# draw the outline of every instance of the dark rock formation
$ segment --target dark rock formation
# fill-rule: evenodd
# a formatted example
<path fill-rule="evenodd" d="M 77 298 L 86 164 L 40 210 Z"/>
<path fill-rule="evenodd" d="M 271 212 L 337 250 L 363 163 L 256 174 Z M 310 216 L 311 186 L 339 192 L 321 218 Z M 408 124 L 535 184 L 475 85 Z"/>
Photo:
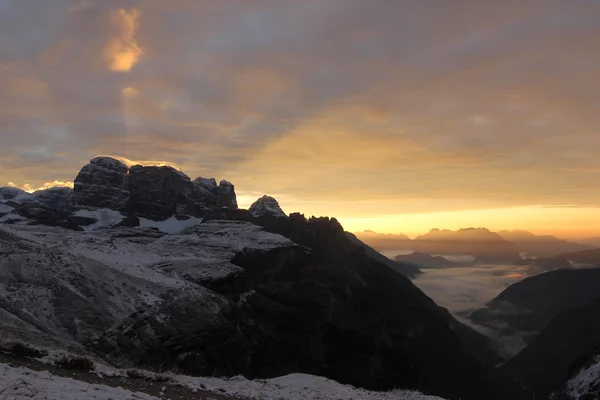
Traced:
<path fill-rule="evenodd" d="M 47 207 L 52 208 L 58 210 L 63 210 L 67 211 L 71 209 L 72 205 L 72 198 L 73 190 L 68 187 L 54 187 L 46 189 L 37 191 L 32 194 L 39 202 Z"/>
<path fill-rule="evenodd" d="M 219 205 L 227 207 L 234 209 L 238 209 L 237 199 L 234 186 L 233 184 L 225 180 L 222 180 L 219 185 L 218 189 L 219 197 Z"/>
<path fill-rule="evenodd" d="M 128 168 L 125 164 L 115 159 L 107 157 L 98 157 L 91 160 L 89 164 L 83 167 L 75 179 L 72 200 L 74 206 L 87 207 L 109 208 L 115 210 L 121 210 L 125 208 L 127 199 L 129 195 L 127 176 Z"/>
<path fill-rule="evenodd" d="M 164 220 L 174 216 L 189 216 L 202 217 L 212 210 L 221 207 L 238 208 L 233 184 L 223 180 L 218 187 L 215 180 L 199 177 L 192 182 L 188 176 L 170 166 L 143 166 L 137 165 L 130 168 L 120 161 L 107 157 L 98 157 L 91 160 L 89 164 L 83 167 L 75 180 L 72 201 L 75 208 L 105 208 L 127 212 L 132 215 L 155 220 Z"/>
<path fill-rule="evenodd" d="M 276 199 L 270 196 L 264 195 L 251 205 L 249 210 L 252 215 L 257 218 L 264 217 L 287 217 L 287 216 L 280 207 Z"/>
<path fill-rule="evenodd" d="M 219 188 L 214 178 L 208 178 L 198 177 L 192 182 L 194 186 L 196 194 L 196 198 L 203 204 L 210 206 L 215 206 L 219 205 Z"/>
<path fill-rule="evenodd" d="M 175 215 L 181 216 L 186 215 L 201 217 L 207 213 L 208 209 L 197 201 L 193 184 L 187 175 L 169 166 L 143 166 L 137 165 L 130 168 L 128 178 L 130 194 L 127 209 L 138 216 L 158 221 L 167 219 Z"/>
<path fill-rule="evenodd" d="M 51 226 L 60 226 L 71 229 L 80 229 L 76 226 L 69 222 L 68 218 L 70 214 L 70 210 L 64 210 L 52 208 L 38 202 L 31 202 L 21 206 L 17 209 L 17 213 L 23 217 L 29 219 L 29 224 L 39 224 Z"/>

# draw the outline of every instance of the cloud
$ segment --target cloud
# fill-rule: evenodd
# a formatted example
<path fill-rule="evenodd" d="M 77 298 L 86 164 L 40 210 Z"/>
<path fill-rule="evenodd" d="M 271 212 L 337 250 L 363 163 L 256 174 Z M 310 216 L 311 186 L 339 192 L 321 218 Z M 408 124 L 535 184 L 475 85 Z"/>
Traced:
<path fill-rule="evenodd" d="M 421 289 L 438 304 L 449 309 L 453 313 L 463 316 L 467 316 L 473 311 L 484 307 L 486 303 L 493 299 L 511 284 L 521 280 L 530 274 L 529 267 L 505 265 L 496 266 L 461 267 L 442 269 L 427 269 L 412 282 Z"/>
<path fill-rule="evenodd" d="M 52 182 L 46 182 L 39 186 L 33 186 L 29 184 L 18 185 L 12 181 L 7 183 L 7 186 L 12 187 L 19 188 L 27 192 L 32 193 L 38 190 L 43 190 L 55 187 L 68 187 L 73 188 L 74 185 L 73 182 L 57 181 L 56 180 Z"/>
<path fill-rule="evenodd" d="M 140 14 L 139 10 L 135 9 L 127 10 L 121 9 L 110 12 L 110 21 L 113 28 L 111 34 L 104 47 L 103 52 L 103 56 L 107 62 L 110 70 L 117 72 L 127 72 L 136 64 L 142 52 L 135 38 L 135 34 L 138 29 Z"/>
<path fill-rule="evenodd" d="M 50 2 L 9 1 L 0 16 L 0 179 L 39 185 L 52 180 L 72 180 L 80 167 L 96 154 L 116 154 L 134 160 L 164 160 L 177 165 L 189 174 L 227 178 L 243 191 L 277 193 L 290 199 L 289 208 L 325 213 L 339 208 L 330 204 L 344 203 L 349 217 L 369 209 L 397 213 L 426 206 L 431 210 L 550 204 L 596 204 L 600 188 L 589 184 L 600 171 L 600 162 L 593 150 L 600 145 L 600 117 L 595 108 L 600 90 L 597 74 L 600 56 L 596 50 L 599 9 L 594 2 L 505 1 L 491 4 L 470 0 L 441 4 L 432 1 L 326 2 L 311 0 L 299 2 L 180 0 L 57 0 Z M 358 201 L 365 196 L 370 208 Z"/>
<path fill-rule="evenodd" d="M 462 267 L 443 269 L 431 269 L 423 270 L 423 274 L 414 279 L 413 283 L 438 304 L 446 308 L 453 313 L 458 320 L 492 339 L 492 344 L 499 355 L 506 357 L 512 357 L 526 345 L 526 339 L 530 332 L 518 332 L 499 322 L 484 326 L 475 324 L 467 318 L 474 311 L 483 307 L 511 284 L 519 281 L 536 273 L 527 267 L 505 265 L 493 266 Z M 507 308 L 505 312 L 516 312 Z"/>

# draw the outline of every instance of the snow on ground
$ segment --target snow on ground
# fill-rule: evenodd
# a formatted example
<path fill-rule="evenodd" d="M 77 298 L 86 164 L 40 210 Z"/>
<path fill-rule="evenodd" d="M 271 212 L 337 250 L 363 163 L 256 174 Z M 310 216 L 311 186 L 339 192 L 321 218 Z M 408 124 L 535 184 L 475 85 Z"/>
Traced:
<path fill-rule="evenodd" d="M 396 390 L 388 392 L 372 392 L 341 384 L 325 378 L 303 374 L 294 374 L 272 379 L 251 381 L 241 377 L 236 377 L 229 379 L 191 377 L 168 374 L 173 383 L 178 383 L 193 390 L 200 390 L 245 400 L 444 400 L 438 397 L 425 395 L 415 391 Z M 38 372 L 22 367 L 16 368 L 0 363 L 0 399 L 4 399 L 3 395 L 8 394 L 7 400 L 25 398 L 37 400 L 153 400 L 157 398 L 141 392 L 134 393 L 120 387 L 115 388 L 104 385 L 94 384 L 54 375 L 46 371 Z M 106 376 L 127 376 L 122 370 L 121 374 L 115 373 L 104 374 Z M 148 373 L 149 378 L 154 374 Z"/>
<path fill-rule="evenodd" d="M 81 217 L 96 219 L 98 221 L 91 225 L 83 227 L 85 231 L 90 231 L 100 229 L 109 228 L 116 225 L 121 222 L 124 218 L 120 212 L 118 211 L 108 209 L 104 209 L 86 210 L 82 209 L 75 212 L 74 216 Z"/>
<path fill-rule="evenodd" d="M 346 385 L 321 377 L 303 374 L 292 374 L 272 379 L 251 381 L 241 377 L 236 377 L 229 379 L 188 377 L 184 376 L 175 376 L 174 380 L 192 389 L 203 389 L 208 391 L 225 394 L 249 400 L 278 400 L 282 399 L 289 400 L 442 400 L 438 397 L 424 395 L 418 392 L 412 391 L 396 390 L 388 392 L 372 392 Z"/>
<path fill-rule="evenodd" d="M 584 368 L 577 373 L 575 377 L 568 381 L 567 386 L 567 393 L 575 399 L 578 399 L 590 390 L 592 386 L 600 382 L 600 356 L 596 356 L 593 364 L 586 368 Z"/>
<path fill-rule="evenodd" d="M 5 214 L 10 212 L 14 210 L 14 208 L 5 204 L 0 203 L 0 214 Z"/>
<path fill-rule="evenodd" d="M 279 247 L 294 246 L 293 242 L 282 236 L 266 232 L 256 225 L 247 222 L 229 221 L 211 221 L 194 226 L 183 234 L 163 235 L 147 228 L 124 228 L 104 229 L 86 232 L 77 232 L 58 227 L 21 225 L 3 225 L 1 228 L 23 239 L 50 249 L 55 249 L 75 262 L 90 259 L 132 276 L 173 288 L 182 288 L 194 286 L 193 281 L 221 278 L 235 272 L 240 272 L 240 268 L 230 262 L 238 252 L 249 250 L 267 250 Z M 113 218 L 109 213 L 103 221 Z M 92 216 L 83 212 L 80 216 Z"/>
<path fill-rule="evenodd" d="M 26 368 L 14 368 L 4 364 L 0 364 L 0 399 L 18 399 L 49 400 L 156 400 L 159 398 L 143 393 L 136 393 L 120 388 L 115 388 L 103 385 L 91 384 L 69 378 L 58 377 L 46 371 L 40 372 L 30 370 Z"/>
<path fill-rule="evenodd" d="M 200 224 L 202 220 L 194 217 L 190 217 L 189 219 L 179 220 L 173 216 L 171 218 L 161 221 L 155 221 L 143 218 L 140 218 L 140 226 L 150 228 L 156 228 L 160 231 L 169 234 L 178 234 L 184 231 Z"/>

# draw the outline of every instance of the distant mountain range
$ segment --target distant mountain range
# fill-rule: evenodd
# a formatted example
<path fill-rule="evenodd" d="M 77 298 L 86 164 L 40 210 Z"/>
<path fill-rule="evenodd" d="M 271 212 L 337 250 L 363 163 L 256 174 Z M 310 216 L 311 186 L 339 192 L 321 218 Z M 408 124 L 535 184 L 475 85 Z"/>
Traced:
<path fill-rule="evenodd" d="M 536 235 L 530 232 L 521 230 L 493 232 L 485 228 L 467 228 L 454 231 L 446 229 L 432 229 L 427 233 L 412 239 L 403 234 L 381 234 L 371 231 L 356 232 L 357 237 L 378 251 L 407 250 L 435 255 L 471 255 L 476 257 L 476 263 L 499 263 L 514 262 L 521 259 L 521 255 L 534 258 L 547 258 L 561 254 L 593 249 L 592 239 L 586 243 L 580 243 L 561 239 L 548 235 Z"/>
<path fill-rule="evenodd" d="M 399 262 L 410 263 L 417 265 L 422 269 L 433 268 L 447 268 L 459 265 L 443 257 L 439 256 L 432 256 L 426 253 L 419 252 L 415 252 L 410 254 L 404 255 L 399 255 L 395 257 L 395 261 Z"/>

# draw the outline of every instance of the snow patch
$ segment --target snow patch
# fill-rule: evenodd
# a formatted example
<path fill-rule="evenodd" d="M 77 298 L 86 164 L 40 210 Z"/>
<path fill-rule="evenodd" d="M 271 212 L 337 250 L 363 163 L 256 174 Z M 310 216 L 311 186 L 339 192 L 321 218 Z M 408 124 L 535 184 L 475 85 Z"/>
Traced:
<path fill-rule="evenodd" d="M 162 221 L 154 221 L 144 218 L 140 218 L 140 227 L 155 228 L 162 232 L 173 235 L 181 233 L 191 228 L 200 224 L 203 220 L 193 217 L 188 218 L 190 219 L 179 220 L 174 216 L 170 218 Z"/>
<path fill-rule="evenodd" d="M 83 209 L 78 211 L 73 215 L 77 217 L 89 218 L 97 220 L 97 222 L 88 226 L 83 227 L 85 231 L 91 231 L 101 229 L 109 228 L 114 226 L 121 222 L 124 218 L 120 212 L 113 210 L 109 209 L 105 209 L 87 210 Z"/>

